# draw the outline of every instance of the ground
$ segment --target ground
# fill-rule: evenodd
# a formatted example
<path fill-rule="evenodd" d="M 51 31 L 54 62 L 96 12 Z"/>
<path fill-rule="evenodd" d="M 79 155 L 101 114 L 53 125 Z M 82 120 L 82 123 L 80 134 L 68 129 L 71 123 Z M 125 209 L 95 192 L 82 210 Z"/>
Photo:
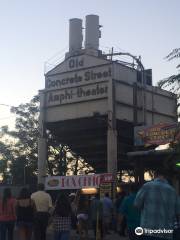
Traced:
<path fill-rule="evenodd" d="M 114 233 L 112 233 L 108 235 L 103 239 L 106 240 L 128 240 L 128 238 L 122 237 L 121 238 L 118 234 Z M 52 231 L 51 229 L 48 229 L 47 234 L 47 239 L 45 240 L 53 240 L 53 236 Z M 76 231 L 72 231 L 71 234 L 71 236 L 70 240 L 79 240 L 78 235 L 74 232 Z M 94 236 L 93 235 L 92 231 L 89 231 L 89 236 L 88 240 L 95 240 Z M 18 240 L 18 237 L 16 231 L 15 233 L 15 239 L 13 240 Z"/>

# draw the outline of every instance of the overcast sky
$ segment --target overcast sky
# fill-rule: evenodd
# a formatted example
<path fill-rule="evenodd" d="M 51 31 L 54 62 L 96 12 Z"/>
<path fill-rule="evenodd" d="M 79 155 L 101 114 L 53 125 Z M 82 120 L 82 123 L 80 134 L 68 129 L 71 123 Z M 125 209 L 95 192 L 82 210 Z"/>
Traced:
<path fill-rule="evenodd" d="M 100 16 L 100 24 L 103 25 L 102 32 L 102 37 L 100 40 L 100 48 L 107 49 L 113 47 L 120 51 L 127 51 L 135 55 L 141 55 L 145 68 L 152 68 L 154 85 L 160 79 L 177 72 L 176 67 L 176 62 L 168 62 L 163 59 L 171 50 L 180 46 L 180 32 L 179 28 L 180 20 L 180 0 L 130 0 L 68 0 L 0 0 L 0 81 L 1 85 L 0 90 L 0 104 L 4 104 L 17 106 L 21 103 L 26 103 L 39 91 L 37 90 L 44 88 L 44 63 L 49 59 L 54 56 L 58 59 L 64 55 L 64 52 L 68 50 L 68 45 L 69 19 L 75 17 L 84 19 L 87 14 L 96 14 Z M 9 112 L 8 107 L 0 106 L 0 126 L 12 122 L 13 117 Z"/>

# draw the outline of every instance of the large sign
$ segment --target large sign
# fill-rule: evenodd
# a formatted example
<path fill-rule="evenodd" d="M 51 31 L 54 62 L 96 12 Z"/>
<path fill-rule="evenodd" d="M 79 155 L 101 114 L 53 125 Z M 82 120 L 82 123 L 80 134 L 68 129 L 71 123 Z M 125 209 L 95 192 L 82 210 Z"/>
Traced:
<path fill-rule="evenodd" d="M 107 80 L 111 79 L 112 75 L 112 71 L 110 65 L 105 65 L 107 66 L 100 66 L 88 68 L 70 72 L 60 73 L 51 76 L 47 76 L 46 79 L 46 90 L 54 90 L 67 88 L 80 86 L 83 85 L 92 84 L 103 81 L 107 81 Z"/>
<path fill-rule="evenodd" d="M 46 76 L 50 76 L 61 73 L 66 72 L 74 71 L 87 68 L 100 66 L 112 63 L 108 60 L 103 58 L 101 58 L 87 54 L 81 54 L 83 55 L 76 56 L 72 56 L 70 57 L 66 56 L 66 59 L 55 67 L 47 72 L 46 71 Z"/>
<path fill-rule="evenodd" d="M 67 176 L 50 176 L 46 177 L 45 182 L 45 186 L 46 190 L 55 190 L 72 189 L 91 188 L 99 188 L 100 184 L 103 183 L 108 183 L 113 181 L 113 179 L 112 174 L 107 174 L 101 174 L 85 175 Z"/>
<path fill-rule="evenodd" d="M 50 106 L 67 104 L 72 103 L 86 101 L 96 99 L 103 98 L 107 97 L 108 93 L 108 86 L 107 82 L 103 82 L 99 83 L 88 85 L 71 88 L 53 91 L 47 92 L 46 95 L 46 106 Z"/>
<path fill-rule="evenodd" d="M 84 65 L 85 58 L 72 58 L 69 60 L 67 60 L 68 66 L 69 71 L 56 73 L 55 74 L 51 73 L 46 75 L 46 84 L 45 88 L 46 90 L 45 94 L 46 98 L 45 103 L 46 101 L 46 107 L 56 106 L 60 105 L 80 102 L 106 98 L 108 97 L 108 83 L 112 78 L 112 68 L 110 64 L 104 64 L 100 66 L 82 68 Z"/>
<path fill-rule="evenodd" d="M 180 131 L 178 123 L 161 123 L 147 127 L 135 127 L 134 135 L 135 137 L 135 145 L 161 145 L 175 141 L 180 139 Z"/>

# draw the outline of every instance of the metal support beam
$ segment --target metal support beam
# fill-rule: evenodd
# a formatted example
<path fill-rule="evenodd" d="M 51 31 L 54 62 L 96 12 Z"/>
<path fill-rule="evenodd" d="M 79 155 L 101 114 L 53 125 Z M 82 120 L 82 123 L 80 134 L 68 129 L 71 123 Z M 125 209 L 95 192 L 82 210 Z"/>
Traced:
<path fill-rule="evenodd" d="M 115 101 L 115 86 L 114 79 L 110 79 L 108 85 L 108 121 L 107 140 L 107 168 L 108 172 L 113 174 L 114 176 L 115 177 L 117 173 L 117 139 L 116 120 Z M 112 63 L 112 77 L 113 75 L 113 69 L 114 65 Z"/>
<path fill-rule="evenodd" d="M 40 98 L 40 108 L 39 125 L 39 130 L 40 136 L 38 140 L 38 183 L 44 183 L 46 174 L 47 153 L 47 142 L 46 133 L 45 116 L 45 95 L 43 91 L 41 91 L 39 92 Z"/>

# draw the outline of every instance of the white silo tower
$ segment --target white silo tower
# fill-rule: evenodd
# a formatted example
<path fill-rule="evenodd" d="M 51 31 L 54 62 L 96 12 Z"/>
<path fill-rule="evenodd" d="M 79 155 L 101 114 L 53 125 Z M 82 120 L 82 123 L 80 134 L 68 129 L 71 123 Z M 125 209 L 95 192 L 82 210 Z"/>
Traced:
<path fill-rule="evenodd" d="M 69 53 L 71 53 L 82 49 L 82 42 L 83 38 L 82 31 L 82 19 L 74 18 L 69 20 Z"/>
<path fill-rule="evenodd" d="M 85 37 L 85 49 L 93 49 L 98 50 L 99 48 L 99 44 L 100 32 L 99 27 L 100 29 L 99 20 L 99 16 L 95 15 L 88 15 L 86 16 L 86 20 Z"/>

